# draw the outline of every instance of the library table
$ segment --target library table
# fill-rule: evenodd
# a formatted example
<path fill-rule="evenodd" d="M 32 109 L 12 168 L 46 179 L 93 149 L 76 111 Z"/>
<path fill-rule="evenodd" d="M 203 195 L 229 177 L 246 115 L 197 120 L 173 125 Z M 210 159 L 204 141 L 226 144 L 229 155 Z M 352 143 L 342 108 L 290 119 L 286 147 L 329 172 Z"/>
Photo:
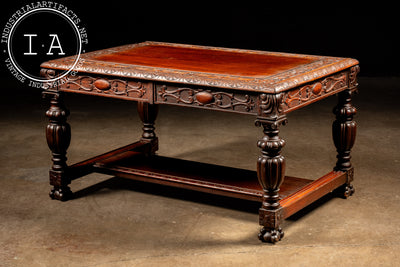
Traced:
<path fill-rule="evenodd" d="M 93 172 L 103 173 L 146 182 L 178 187 L 231 197 L 262 202 L 259 212 L 259 222 L 262 227 L 259 236 L 260 241 L 275 243 L 285 235 L 280 226 L 282 221 L 328 193 L 336 191 L 346 198 L 354 193 L 352 183 L 354 171 L 350 161 L 350 151 L 355 141 L 356 123 L 353 119 L 356 111 L 351 102 L 352 96 L 357 89 L 358 63 L 356 59 L 200 46 L 155 42 L 142 42 L 83 54 L 76 68 L 54 87 L 45 88 L 43 94 L 50 99 L 50 106 L 45 115 L 50 119 L 46 129 L 47 143 L 52 152 L 53 165 L 50 170 L 51 198 L 64 201 L 74 196 L 68 185 L 73 180 Z M 255 119 L 255 124 L 262 127 L 263 137 L 256 143 L 261 152 L 256 163 L 256 171 L 252 171 L 176 159 L 155 155 L 159 145 L 154 125 L 158 110 L 158 105 L 162 104 L 252 115 Z M 138 112 L 143 124 L 143 134 L 139 141 L 72 165 L 67 165 L 66 152 L 70 143 L 71 133 L 70 127 L 66 120 L 69 113 L 63 102 L 64 92 L 137 101 Z M 333 140 L 337 150 L 337 161 L 332 171 L 317 179 L 305 179 L 285 176 L 285 158 L 280 154 L 285 142 L 279 135 L 279 128 L 287 123 L 288 113 L 335 94 L 339 97 L 333 111 L 336 117 L 332 125 Z M 73 63 L 76 57 L 67 57 L 46 62 L 41 65 L 41 76 L 48 78 L 54 78 L 63 74 Z"/>

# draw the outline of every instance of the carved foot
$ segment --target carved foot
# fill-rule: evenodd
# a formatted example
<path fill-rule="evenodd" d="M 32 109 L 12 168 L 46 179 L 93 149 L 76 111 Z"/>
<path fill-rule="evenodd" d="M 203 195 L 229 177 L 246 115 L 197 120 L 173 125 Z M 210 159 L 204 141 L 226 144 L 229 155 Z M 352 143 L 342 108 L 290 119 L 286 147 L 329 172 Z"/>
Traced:
<path fill-rule="evenodd" d="M 262 242 L 275 243 L 279 241 L 284 237 L 284 233 L 282 229 L 281 228 L 275 229 L 268 229 L 264 227 L 260 230 L 258 237 Z"/>
<path fill-rule="evenodd" d="M 68 186 L 64 186 L 66 187 L 55 187 L 52 189 L 51 190 L 49 194 L 50 198 L 62 201 L 66 201 L 72 198 L 72 192 Z"/>
<path fill-rule="evenodd" d="M 344 197 L 347 198 L 353 195 L 355 191 L 355 190 L 352 184 L 348 184 L 350 185 L 346 185 L 344 189 Z"/>
<path fill-rule="evenodd" d="M 346 184 L 342 186 L 335 190 L 335 194 L 339 197 L 345 198 L 346 199 L 351 196 L 355 193 L 355 189 L 353 185 L 351 184 Z"/>

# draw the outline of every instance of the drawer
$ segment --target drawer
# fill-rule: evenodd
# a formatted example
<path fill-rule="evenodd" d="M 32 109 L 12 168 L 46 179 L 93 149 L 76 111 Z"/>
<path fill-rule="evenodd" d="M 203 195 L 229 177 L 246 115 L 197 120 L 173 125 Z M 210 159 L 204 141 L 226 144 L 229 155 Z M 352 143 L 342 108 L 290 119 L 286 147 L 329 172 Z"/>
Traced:
<path fill-rule="evenodd" d="M 153 98 L 152 83 L 144 81 L 127 79 L 123 79 L 112 77 L 105 77 L 84 75 L 74 76 L 69 75 L 66 79 L 60 79 L 58 89 L 61 91 L 94 95 L 132 100 L 151 102 Z"/>
<path fill-rule="evenodd" d="M 199 108 L 225 111 L 238 113 L 253 114 L 257 114 L 257 110 L 256 106 L 257 100 L 257 95 L 253 94 L 250 92 L 237 92 L 233 90 L 223 90 L 216 88 L 190 88 L 181 86 L 161 84 L 156 84 L 155 100 L 157 104 L 167 104 L 174 105 L 195 107 Z"/>

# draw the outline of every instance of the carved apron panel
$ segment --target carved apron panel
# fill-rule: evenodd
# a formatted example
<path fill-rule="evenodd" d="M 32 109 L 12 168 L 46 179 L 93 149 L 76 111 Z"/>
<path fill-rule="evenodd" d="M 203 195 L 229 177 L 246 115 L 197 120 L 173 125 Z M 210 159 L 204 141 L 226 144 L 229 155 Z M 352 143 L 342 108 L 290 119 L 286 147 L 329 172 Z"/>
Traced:
<path fill-rule="evenodd" d="M 233 92 L 217 90 L 215 91 L 199 88 L 192 88 L 162 85 L 156 85 L 156 103 L 162 104 L 162 103 L 174 105 L 185 106 L 198 107 L 217 110 L 249 114 L 257 114 L 256 105 L 257 97 L 256 95 L 243 92 Z"/>
<path fill-rule="evenodd" d="M 135 80 L 130 80 L 114 78 L 102 77 L 94 77 L 83 75 L 79 76 L 69 76 L 63 83 L 59 85 L 59 90 L 61 91 L 82 93 L 86 94 L 95 95 L 107 95 L 111 97 L 134 100 L 147 100 L 146 102 L 152 102 L 152 84 L 148 82 L 144 82 Z"/>
<path fill-rule="evenodd" d="M 337 93 L 344 90 L 344 89 L 348 88 L 348 72 L 341 72 L 336 74 L 303 86 L 293 89 L 289 91 L 283 92 L 283 96 L 281 106 L 285 113 L 289 112 L 296 109 L 309 104 L 333 94 Z"/>

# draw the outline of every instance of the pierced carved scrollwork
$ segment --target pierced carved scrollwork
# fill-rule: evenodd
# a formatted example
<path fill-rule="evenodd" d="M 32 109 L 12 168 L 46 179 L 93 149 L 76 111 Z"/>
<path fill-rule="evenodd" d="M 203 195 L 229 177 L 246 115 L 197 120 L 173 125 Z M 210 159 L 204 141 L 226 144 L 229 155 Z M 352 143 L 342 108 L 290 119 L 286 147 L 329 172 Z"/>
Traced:
<path fill-rule="evenodd" d="M 289 110 L 308 104 L 306 103 L 310 103 L 316 99 L 324 97 L 343 89 L 348 88 L 347 80 L 347 76 L 346 71 L 338 74 L 331 76 L 319 81 L 300 87 L 296 89 L 285 92 L 282 101 L 284 111 L 291 111 Z"/>
<path fill-rule="evenodd" d="M 255 97 L 248 94 L 238 93 L 240 94 L 221 91 L 214 92 L 210 90 L 201 89 L 185 88 L 168 87 L 164 85 L 157 87 L 157 103 L 167 103 L 179 105 L 184 105 L 199 106 L 214 109 L 218 109 L 243 113 L 255 113 Z"/>
<path fill-rule="evenodd" d="M 171 102 L 170 98 L 174 99 L 177 102 L 175 103 L 193 104 L 195 101 L 194 95 L 200 91 L 187 88 L 169 89 L 166 88 L 168 87 L 164 85 L 157 91 L 160 100 L 164 102 Z"/>
<path fill-rule="evenodd" d="M 100 78 L 96 78 L 89 76 L 69 76 L 65 83 L 60 86 L 61 90 L 73 90 L 82 91 L 95 94 L 105 94 L 117 96 L 123 96 L 131 98 L 142 98 L 146 93 L 147 89 L 145 85 L 141 82 L 137 81 L 132 81 L 117 79 Z"/>

